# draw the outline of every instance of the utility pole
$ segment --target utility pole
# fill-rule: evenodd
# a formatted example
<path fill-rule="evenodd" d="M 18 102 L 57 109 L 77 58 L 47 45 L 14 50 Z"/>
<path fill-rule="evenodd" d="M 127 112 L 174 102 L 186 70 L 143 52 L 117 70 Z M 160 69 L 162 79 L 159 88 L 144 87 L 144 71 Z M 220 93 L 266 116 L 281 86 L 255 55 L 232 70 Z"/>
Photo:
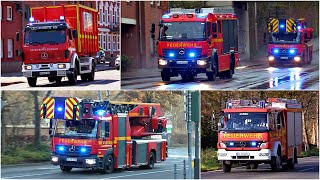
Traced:
<path fill-rule="evenodd" d="M 194 123 L 195 121 L 195 151 L 194 168 L 194 179 L 200 179 L 200 122 L 201 116 L 200 118 L 201 102 L 201 98 L 199 90 L 191 93 L 191 97 L 192 103 L 191 102 L 192 114 L 191 119 Z"/>
<path fill-rule="evenodd" d="M 187 179 L 192 179 L 192 132 L 191 115 L 191 96 L 189 91 L 184 91 L 184 97 L 185 111 L 185 115 L 187 124 L 188 142 L 188 164 Z"/>

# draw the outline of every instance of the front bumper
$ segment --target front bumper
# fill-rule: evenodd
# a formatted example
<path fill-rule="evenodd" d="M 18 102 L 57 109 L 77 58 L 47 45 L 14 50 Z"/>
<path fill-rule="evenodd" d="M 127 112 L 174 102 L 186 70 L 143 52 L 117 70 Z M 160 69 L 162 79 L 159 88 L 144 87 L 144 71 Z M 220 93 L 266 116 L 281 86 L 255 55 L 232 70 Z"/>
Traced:
<path fill-rule="evenodd" d="M 74 157 L 75 156 L 70 156 L 58 155 L 52 154 L 51 157 L 51 163 L 54 165 L 59 165 L 72 167 L 77 168 L 98 168 L 100 167 L 99 158 L 96 156 L 98 155 L 91 155 L 87 157 L 82 157 L 78 156 Z M 95 159 L 96 164 L 88 164 L 86 163 L 86 159 Z M 53 162 L 52 159 L 52 157 L 58 157 L 58 161 L 57 162 Z M 76 159 L 76 161 L 72 160 L 71 162 L 70 158 Z"/>
<path fill-rule="evenodd" d="M 55 77 L 59 76 L 64 77 L 71 73 L 70 68 L 70 63 L 58 63 L 56 64 L 23 64 L 22 67 L 22 71 L 25 77 Z M 60 65 L 63 64 L 65 65 L 65 68 L 58 68 L 58 65 Z M 33 67 L 29 70 L 25 69 L 26 66 Z"/>
<path fill-rule="evenodd" d="M 217 156 L 218 154 L 218 160 L 221 161 L 226 161 L 224 160 L 231 161 L 270 161 L 271 159 L 271 153 L 270 149 L 262 149 L 258 151 L 228 151 L 224 149 L 218 149 Z"/>
<path fill-rule="evenodd" d="M 210 65 L 209 58 L 206 57 L 194 59 L 174 59 L 164 58 L 160 57 L 158 60 L 158 68 L 163 69 L 163 68 L 176 69 L 188 69 L 186 68 L 193 69 L 203 69 L 210 68 Z M 205 63 L 204 65 L 200 65 L 199 66 L 198 61 L 204 61 Z M 165 61 L 168 63 L 164 64 L 160 64 L 160 61 Z"/>

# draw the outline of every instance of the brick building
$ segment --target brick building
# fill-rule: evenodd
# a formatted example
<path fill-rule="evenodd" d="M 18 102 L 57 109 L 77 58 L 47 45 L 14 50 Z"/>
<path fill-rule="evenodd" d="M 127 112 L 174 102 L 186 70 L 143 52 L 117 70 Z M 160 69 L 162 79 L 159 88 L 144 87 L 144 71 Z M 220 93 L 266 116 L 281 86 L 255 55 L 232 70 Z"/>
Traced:
<path fill-rule="evenodd" d="M 104 49 L 108 57 L 114 57 L 120 53 L 119 27 L 120 1 L 103 1 L 98 1 L 1 1 L 0 11 L 1 19 L 1 38 L 0 45 L 1 67 L 1 72 L 4 73 L 13 72 L 17 72 L 21 71 L 22 61 L 20 57 L 16 56 L 16 50 L 22 49 L 22 45 L 21 41 L 22 37 L 22 31 L 24 27 L 28 21 L 30 16 L 30 7 L 41 6 L 48 6 L 64 4 L 76 4 L 78 3 L 99 10 L 99 14 L 102 14 L 105 19 L 103 20 L 99 20 L 99 38 L 102 33 L 104 38 L 100 38 L 99 41 L 100 46 Z M 17 41 L 16 34 L 18 31 L 20 35 L 20 41 Z M 107 15 L 103 13 L 108 13 Z"/>
<path fill-rule="evenodd" d="M 163 13 L 167 12 L 168 8 L 168 1 L 142 1 L 138 2 L 134 1 L 122 1 L 121 6 L 121 55 L 125 55 L 132 59 L 132 63 L 131 68 L 144 68 L 157 66 L 157 62 L 156 41 L 158 37 L 158 25 L 160 20 Z M 156 24 L 155 39 L 152 39 L 150 31 L 152 22 Z"/>

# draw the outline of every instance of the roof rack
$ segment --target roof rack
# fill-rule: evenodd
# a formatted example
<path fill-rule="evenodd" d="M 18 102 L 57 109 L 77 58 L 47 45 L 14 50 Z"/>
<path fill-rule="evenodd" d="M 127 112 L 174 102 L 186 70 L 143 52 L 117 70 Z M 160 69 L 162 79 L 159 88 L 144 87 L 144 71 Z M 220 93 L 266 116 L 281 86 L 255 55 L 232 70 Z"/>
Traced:
<path fill-rule="evenodd" d="M 202 13 L 206 13 L 221 14 L 234 14 L 234 9 L 232 8 L 201 8 L 200 12 Z"/>
<path fill-rule="evenodd" d="M 176 8 L 171 8 L 170 10 L 169 8 L 169 13 L 184 14 L 189 14 L 196 13 L 196 9 L 190 9 Z"/>

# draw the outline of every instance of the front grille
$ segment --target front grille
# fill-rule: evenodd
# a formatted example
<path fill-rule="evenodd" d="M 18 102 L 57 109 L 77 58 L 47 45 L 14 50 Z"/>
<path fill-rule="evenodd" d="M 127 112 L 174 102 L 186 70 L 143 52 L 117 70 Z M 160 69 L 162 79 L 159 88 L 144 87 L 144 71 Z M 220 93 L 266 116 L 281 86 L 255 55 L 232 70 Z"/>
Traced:
<path fill-rule="evenodd" d="M 74 146 L 74 150 L 70 147 L 73 145 L 56 145 L 55 148 L 55 152 L 60 155 L 73 156 L 89 156 L 91 151 L 91 147 L 87 146 Z M 81 148 L 82 148 L 85 147 L 86 149 L 86 151 L 85 152 L 81 152 Z M 63 151 L 59 150 L 60 147 L 64 147 L 64 150 Z"/>
<path fill-rule="evenodd" d="M 179 48 L 181 49 L 163 49 L 163 56 L 164 58 L 181 59 L 191 59 L 200 58 L 201 56 L 202 49 L 201 48 L 189 49 Z M 194 53 L 194 57 L 190 57 L 190 53 Z M 174 56 L 172 57 L 170 57 L 170 55 L 172 52 Z M 182 53 L 183 52 L 185 53 Z"/>
<path fill-rule="evenodd" d="M 232 142 L 235 144 L 232 146 L 231 142 L 225 142 L 227 147 L 230 148 L 235 147 L 239 148 L 240 146 L 240 148 L 245 147 L 255 147 L 253 148 L 259 147 L 261 143 L 264 143 L 261 141 L 254 141 L 256 142 L 256 146 L 252 146 L 251 142 L 253 141 L 240 141 L 238 142 Z"/>

